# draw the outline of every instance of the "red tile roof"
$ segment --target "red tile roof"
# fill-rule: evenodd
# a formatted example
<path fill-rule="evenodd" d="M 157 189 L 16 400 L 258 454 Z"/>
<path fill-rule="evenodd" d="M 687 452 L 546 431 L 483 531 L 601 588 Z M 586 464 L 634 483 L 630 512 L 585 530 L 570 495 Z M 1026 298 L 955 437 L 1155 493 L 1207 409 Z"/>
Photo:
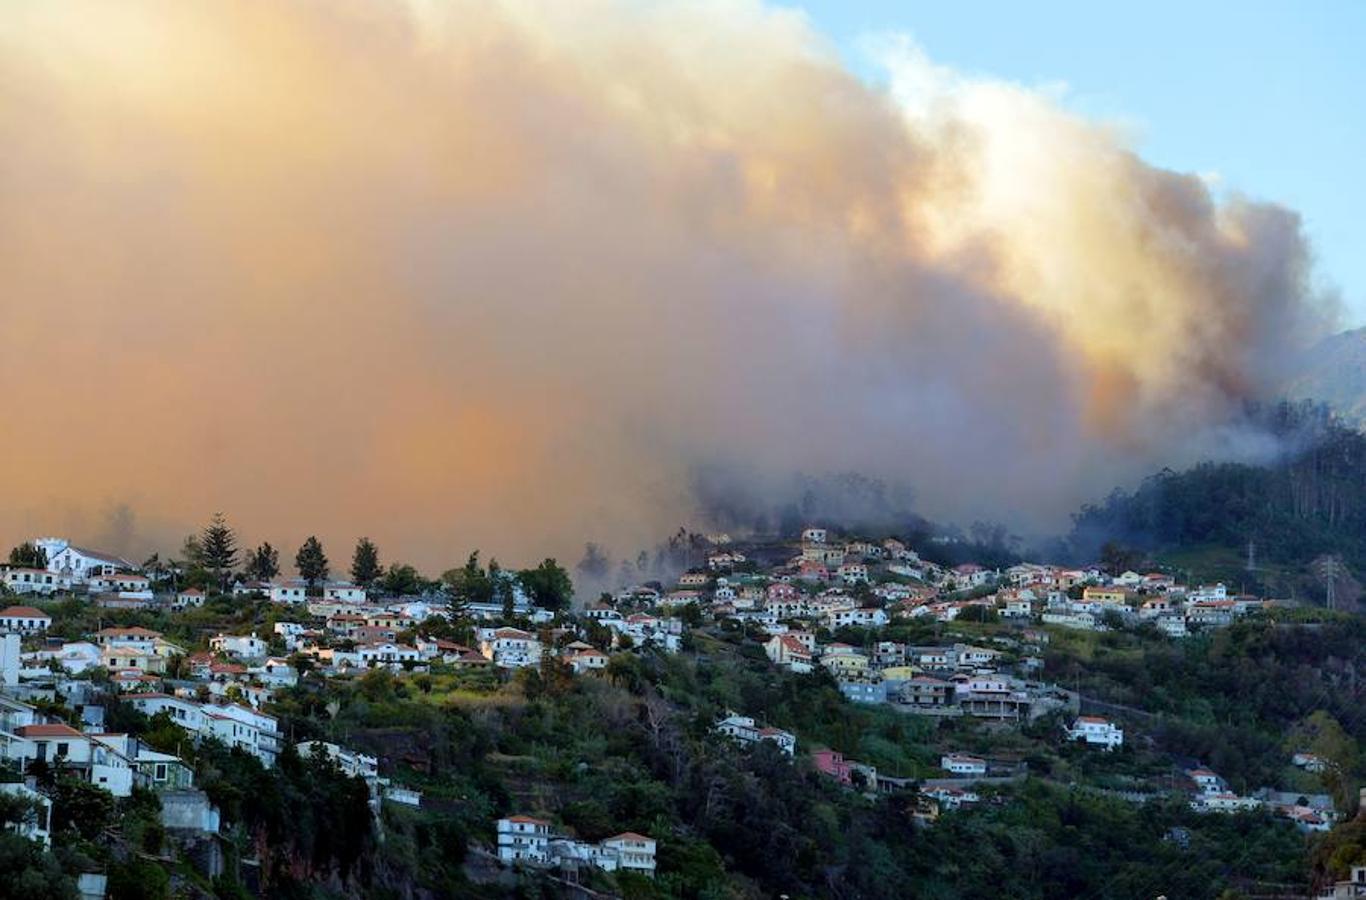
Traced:
<path fill-rule="evenodd" d="M 608 841 L 623 840 L 653 841 L 653 838 L 633 832 L 625 832 L 606 839 Z"/>
<path fill-rule="evenodd" d="M 40 618 L 51 619 L 49 615 L 35 608 L 27 606 L 11 606 L 3 610 L 0 610 L 0 617 L 11 618 Z"/>
<path fill-rule="evenodd" d="M 22 737 L 31 738 L 72 737 L 86 737 L 82 733 L 68 725 L 60 723 L 53 724 L 38 724 L 23 726 L 16 729 L 16 733 Z"/>

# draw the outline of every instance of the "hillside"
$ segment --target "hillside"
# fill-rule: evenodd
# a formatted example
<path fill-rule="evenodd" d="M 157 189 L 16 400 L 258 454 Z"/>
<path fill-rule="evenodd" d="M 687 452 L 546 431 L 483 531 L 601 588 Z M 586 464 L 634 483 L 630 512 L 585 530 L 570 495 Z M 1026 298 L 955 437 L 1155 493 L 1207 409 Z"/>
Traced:
<path fill-rule="evenodd" d="M 1366 327 L 1335 334 L 1321 342 L 1305 354 L 1301 372 L 1285 386 L 1285 395 L 1294 400 L 1315 400 L 1327 404 L 1345 419 L 1359 426 L 1366 424 Z"/>
<path fill-rule="evenodd" d="M 1268 465 L 1206 462 L 1184 471 L 1165 470 L 1150 477 L 1132 491 L 1116 491 L 1102 502 L 1084 507 L 1076 516 L 1068 541 L 1073 557 L 1088 561 L 1121 551 L 1134 558 L 1165 558 L 1176 551 L 1227 562 L 1252 550 L 1257 570 L 1245 574 L 1247 589 L 1262 588 L 1286 597 L 1322 594 L 1322 586 L 1311 570 L 1328 555 L 1338 558 L 1347 568 L 1341 575 L 1366 570 L 1366 436 L 1318 405 L 1306 402 L 1298 404 L 1283 403 L 1257 413 L 1261 426 L 1284 447 L 1281 457 Z M 1197 577 L 1230 577 L 1223 571 L 1213 572 L 1201 567 Z"/>

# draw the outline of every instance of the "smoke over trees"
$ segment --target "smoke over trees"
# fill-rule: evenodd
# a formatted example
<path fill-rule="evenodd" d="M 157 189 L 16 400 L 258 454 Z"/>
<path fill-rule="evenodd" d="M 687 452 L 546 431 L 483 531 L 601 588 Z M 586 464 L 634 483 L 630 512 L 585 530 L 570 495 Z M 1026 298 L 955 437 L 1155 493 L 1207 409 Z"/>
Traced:
<path fill-rule="evenodd" d="M 1299 217 L 1277 206 L 1215 196 L 1199 178 L 1147 166 L 1109 128 L 1074 117 L 1040 93 L 945 71 L 908 46 L 888 45 L 885 89 L 859 81 L 795 14 L 759 3 L 450 4 L 85 2 L 17 0 L 0 13 L 0 184 L 0 266 L 6 274 L 0 377 L 14 396 L 81 397 L 81 403 L 43 403 L 5 442 L 9 470 L 25 472 L 0 515 L 0 533 L 101 536 L 93 504 L 138 511 L 117 521 L 111 540 L 167 547 L 211 509 L 231 506 L 239 529 L 280 542 L 325 523 L 332 543 L 365 530 L 431 569 L 478 541 L 524 561 L 577 554 L 588 536 L 620 549 L 661 537 L 679 521 L 700 529 L 708 507 L 743 525 L 775 528 L 806 503 L 794 473 L 852 472 L 914 489 L 917 511 L 929 517 L 1058 526 L 1079 501 L 1164 464 L 1244 456 L 1265 447 L 1242 426 L 1241 404 L 1278 384 L 1287 355 L 1331 323 L 1331 305 L 1315 293 Z M 88 415 L 132 403 L 167 422 L 176 440 L 130 440 L 125 417 Z M 882 517 L 906 505 L 889 493 L 854 512 Z M 697 488 L 710 481 L 744 486 L 743 503 Z"/>

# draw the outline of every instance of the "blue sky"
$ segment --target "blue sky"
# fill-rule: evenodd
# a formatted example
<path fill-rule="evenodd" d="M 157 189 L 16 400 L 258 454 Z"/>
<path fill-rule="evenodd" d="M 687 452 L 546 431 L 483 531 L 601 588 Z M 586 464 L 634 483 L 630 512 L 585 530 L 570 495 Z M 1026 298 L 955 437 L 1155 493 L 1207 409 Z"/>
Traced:
<path fill-rule="evenodd" d="M 1258 0 L 1154 0 L 1126 5 L 1066 0 L 779 0 L 805 10 L 814 24 L 840 47 L 852 67 L 871 80 L 881 77 L 860 48 L 861 38 L 891 32 L 908 34 L 937 62 L 965 72 L 1036 85 L 1066 82 L 1068 108 L 1092 117 L 1121 121 L 1134 128 L 1137 149 L 1152 163 L 1185 171 L 1219 174 L 1223 185 L 1252 197 L 1280 202 L 1301 212 L 1316 251 L 1318 280 L 1342 293 L 1345 326 L 1366 325 L 1366 232 L 1362 219 L 1366 193 L 1366 0 L 1315 0 L 1299 3 Z"/>

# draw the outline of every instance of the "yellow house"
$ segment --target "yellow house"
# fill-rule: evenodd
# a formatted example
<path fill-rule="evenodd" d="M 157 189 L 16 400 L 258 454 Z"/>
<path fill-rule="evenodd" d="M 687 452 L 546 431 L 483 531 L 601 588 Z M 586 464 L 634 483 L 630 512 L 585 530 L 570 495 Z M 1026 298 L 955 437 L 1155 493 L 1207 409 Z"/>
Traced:
<path fill-rule="evenodd" d="M 1129 595 L 1125 589 L 1114 587 L 1087 586 L 1083 592 L 1083 600 L 1092 602 L 1116 604 L 1123 604 L 1127 602 Z"/>
<path fill-rule="evenodd" d="M 859 679 L 867 676 L 870 662 L 869 657 L 851 646 L 842 644 L 831 644 L 825 648 L 820 661 L 836 678 Z"/>
<path fill-rule="evenodd" d="M 905 665 L 903 666 L 895 666 L 884 668 L 882 674 L 884 681 L 908 681 L 920 674 L 920 669 L 915 666 Z"/>

